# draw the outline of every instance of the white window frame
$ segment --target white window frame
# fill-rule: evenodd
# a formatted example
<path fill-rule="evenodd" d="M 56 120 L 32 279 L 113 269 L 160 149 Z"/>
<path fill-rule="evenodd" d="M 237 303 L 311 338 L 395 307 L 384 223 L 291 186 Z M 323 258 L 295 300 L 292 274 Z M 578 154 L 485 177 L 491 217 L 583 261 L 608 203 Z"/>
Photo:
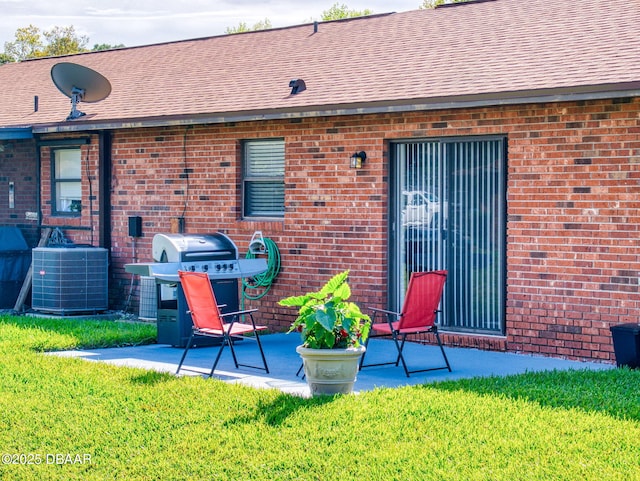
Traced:
<path fill-rule="evenodd" d="M 82 207 L 81 161 L 81 150 L 78 146 L 71 148 L 57 148 L 52 150 L 51 171 L 51 197 L 52 215 L 63 216 L 80 216 Z"/>
<path fill-rule="evenodd" d="M 242 197 L 242 218 L 275 218 L 280 219 L 284 217 L 285 211 L 284 181 L 285 167 L 285 150 L 284 139 L 279 138 L 275 139 L 246 140 L 243 144 Z"/>

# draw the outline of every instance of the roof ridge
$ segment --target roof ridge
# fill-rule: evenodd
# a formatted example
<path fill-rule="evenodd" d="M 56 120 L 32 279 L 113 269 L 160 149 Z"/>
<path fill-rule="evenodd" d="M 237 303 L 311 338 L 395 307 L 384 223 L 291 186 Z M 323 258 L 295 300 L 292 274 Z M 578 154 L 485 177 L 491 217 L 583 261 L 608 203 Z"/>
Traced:
<path fill-rule="evenodd" d="M 145 48 L 156 47 L 160 47 L 168 45 L 175 45 L 183 43 L 205 41 L 217 38 L 222 38 L 234 36 L 241 36 L 271 32 L 298 29 L 305 27 L 313 26 L 315 31 L 318 25 L 326 24 L 343 23 L 352 21 L 367 20 L 396 14 L 397 12 L 390 12 L 353 17 L 324 21 L 316 21 L 278 27 L 267 28 L 263 29 L 232 33 L 228 33 L 168 41 L 139 45 L 119 47 L 104 50 L 80 52 L 68 54 L 30 58 L 22 60 L 18 63 L 31 62 L 46 59 L 57 59 L 98 54 L 108 52 L 131 50 Z"/>
<path fill-rule="evenodd" d="M 498 1 L 496 0 L 465 0 L 467 1 L 463 1 L 452 3 L 446 3 L 435 6 L 436 9 L 453 7 L 464 6 L 471 4 L 490 2 Z"/>

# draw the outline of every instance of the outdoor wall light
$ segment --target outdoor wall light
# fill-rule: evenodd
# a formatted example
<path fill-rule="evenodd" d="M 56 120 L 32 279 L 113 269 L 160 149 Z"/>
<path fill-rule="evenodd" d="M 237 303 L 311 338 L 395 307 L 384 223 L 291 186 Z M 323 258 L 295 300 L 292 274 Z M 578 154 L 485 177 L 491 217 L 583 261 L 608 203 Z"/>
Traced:
<path fill-rule="evenodd" d="M 364 151 L 360 151 L 353 154 L 350 159 L 350 168 L 356 169 L 360 169 L 366 159 L 366 154 Z"/>

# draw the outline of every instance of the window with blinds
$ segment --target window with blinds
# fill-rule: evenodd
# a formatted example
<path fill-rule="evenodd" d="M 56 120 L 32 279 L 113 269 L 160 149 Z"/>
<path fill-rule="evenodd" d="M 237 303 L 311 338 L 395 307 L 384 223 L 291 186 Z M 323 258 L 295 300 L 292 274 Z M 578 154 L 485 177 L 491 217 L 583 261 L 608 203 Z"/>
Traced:
<path fill-rule="evenodd" d="M 70 148 L 68 149 L 54 149 L 52 157 L 52 193 L 53 201 L 52 203 L 54 215 L 80 215 L 81 209 L 81 150 L 78 148 Z"/>
<path fill-rule="evenodd" d="M 253 140 L 244 142 L 243 195 L 243 217 L 284 217 L 284 171 L 285 163 L 283 139 L 270 139 L 268 140 Z"/>

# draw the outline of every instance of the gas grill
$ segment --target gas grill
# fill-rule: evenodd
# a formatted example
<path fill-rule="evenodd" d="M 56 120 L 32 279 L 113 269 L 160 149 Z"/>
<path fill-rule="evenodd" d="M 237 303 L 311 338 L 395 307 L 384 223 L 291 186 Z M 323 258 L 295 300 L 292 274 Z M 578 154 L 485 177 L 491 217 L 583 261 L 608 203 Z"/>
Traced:
<path fill-rule="evenodd" d="M 153 263 L 126 264 L 125 270 L 130 273 L 154 277 L 156 281 L 157 293 L 157 312 L 158 344 L 170 344 L 176 347 L 185 347 L 191 334 L 192 322 L 186 301 L 179 282 L 178 270 L 187 271 L 206 272 L 210 279 L 218 303 L 224 306 L 222 312 L 231 312 L 239 310 L 238 279 L 251 277 L 267 271 L 267 261 L 261 258 L 247 259 L 239 259 L 238 250 L 234 242 L 225 234 L 219 232 L 211 234 L 156 234 L 153 239 L 152 248 Z M 219 342 L 213 338 L 198 338 L 195 343 L 201 346 Z"/>

